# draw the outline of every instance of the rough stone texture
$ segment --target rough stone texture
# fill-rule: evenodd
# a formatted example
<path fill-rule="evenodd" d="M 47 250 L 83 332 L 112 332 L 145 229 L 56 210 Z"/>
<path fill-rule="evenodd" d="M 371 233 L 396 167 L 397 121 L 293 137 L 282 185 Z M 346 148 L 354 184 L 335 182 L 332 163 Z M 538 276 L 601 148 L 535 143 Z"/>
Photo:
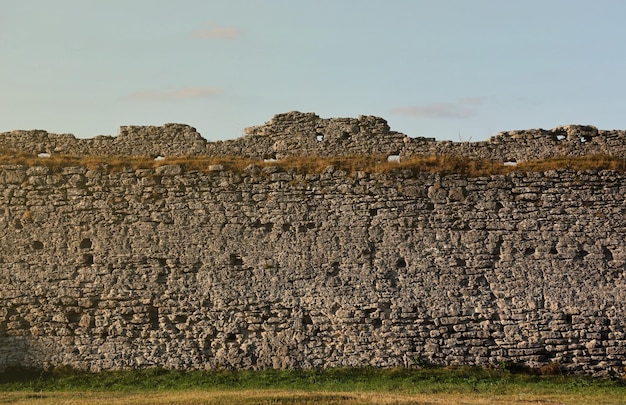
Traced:
<path fill-rule="evenodd" d="M 215 166 L 209 173 L 185 172 L 178 166 L 110 173 L 74 166 L 55 171 L 45 167 L 1 166 L 0 175 L 0 369 L 15 365 L 42 367 L 66 365 L 92 370 L 156 366 L 171 368 L 281 368 L 351 366 L 411 366 L 425 363 L 485 365 L 511 361 L 536 366 L 556 361 L 569 370 L 588 373 L 623 372 L 626 361 L 625 316 L 626 312 L 625 175 L 609 171 L 579 172 L 568 170 L 474 178 L 400 172 L 388 174 L 346 173 L 329 166 L 323 174 L 302 175 L 252 166 L 240 175 Z M 504 143 L 517 136 L 531 144 L 529 133 L 507 133 L 495 140 Z M 250 130 L 257 138 L 270 137 L 272 125 Z M 44 143 L 50 136 L 40 132 L 37 142 Z M 202 144 L 190 128 L 187 137 Z M 386 127 L 378 119 L 371 119 L 384 132 Z"/>
<path fill-rule="evenodd" d="M 27 131 L 23 130 L 0 133 L 0 152 L 4 151 L 8 153 L 12 151 L 30 153 L 40 153 L 74 155 L 110 155 L 137 156 L 196 155 L 206 153 L 207 141 L 198 134 L 194 128 L 181 124 L 166 124 L 160 127 L 150 126 L 124 126 L 120 128 L 120 132 L 117 137 L 107 136 L 99 136 L 88 139 L 77 139 L 71 134 L 51 134 L 42 130 Z"/>
<path fill-rule="evenodd" d="M 280 158 L 305 155 L 325 156 L 374 154 L 407 156 L 439 154 L 460 155 L 505 162 L 514 161 L 519 162 L 556 156 L 575 156 L 595 154 L 603 154 L 626 157 L 626 131 L 602 130 L 589 126 L 573 125 L 546 130 L 541 129 L 503 132 L 483 142 L 438 142 L 431 138 L 412 138 L 391 130 L 384 119 L 370 116 L 361 116 L 357 118 L 341 118 L 323 119 L 312 113 L 290 112 L 276 115 L 264 125 L 246 129 L 244 136 L 233 140 L 208 142 L 198 134 L 194 128 L 180 124 L 166 124 L 160 127 L 125 126 L 121 128 L 118 137 L 100 136 L 90 139 L 77 139 L 71 134 L 50 134 L 45 131 L 13 131 L 0 134 L 0 152 L 20 151 L 30 153 L 85 155 L 120 155 L 165 156 L 184 155 L 241 156 L 259 159 Z"/>

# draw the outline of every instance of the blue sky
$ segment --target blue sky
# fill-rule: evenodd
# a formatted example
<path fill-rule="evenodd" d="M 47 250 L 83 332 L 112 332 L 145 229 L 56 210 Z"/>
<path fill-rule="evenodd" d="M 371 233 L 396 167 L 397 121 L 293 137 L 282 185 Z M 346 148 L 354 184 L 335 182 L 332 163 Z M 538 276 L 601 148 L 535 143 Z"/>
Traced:
<path fill-rule="evenodd" d="M 626 129 L 626 31 L 623 20 L 626 15 L 626 0 L 611 0 L 218 0 L 0 0 L 0 132 L 16 129 L 39 129 L 85 137 L 117 134 L 120 125 L 160 125 L 169 121 L 193 125 L 208 140 L 231 139 L 242 135 L 243 128 L 264 123 L 275 114 L 294 110 L 315 112 L 323 118 L 374 115 L 384 117 L 393 129 L 413 137 L 424 136 L 455 140 L 483 140 L 502 130 L 552 127 L 568 124 L 591 124 L 603 129 Z"/>

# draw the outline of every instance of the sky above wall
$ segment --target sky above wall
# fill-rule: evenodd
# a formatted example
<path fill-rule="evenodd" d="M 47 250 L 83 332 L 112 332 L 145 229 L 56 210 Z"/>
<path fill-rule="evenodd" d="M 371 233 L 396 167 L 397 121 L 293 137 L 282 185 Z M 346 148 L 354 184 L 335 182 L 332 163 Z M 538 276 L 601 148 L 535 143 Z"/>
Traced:
<path fill-rule="evenodd" d="M 275 114 L 291 111 L 314 112 L 324 118 L 375 115 L 386 119 L 392 129 L 413 137 L 424 136 L 457 141 L 479 141 L 505 130 L 554 127 L 569 124 L 594 125 L 602 129 L 626 129 L 626 33 L 623 20 L 626 15 L 626 1 L 617 0 L 227 0 L 0 0 L 0 132 L 18 129 L 43 129 L 56 133 L 72 133 L 79 137 L 117 134 L 120 125 L 159 125 L 170 122 L 192 124 L 208 141 L 240 137 L 245 127 L 263 124 Z"/>

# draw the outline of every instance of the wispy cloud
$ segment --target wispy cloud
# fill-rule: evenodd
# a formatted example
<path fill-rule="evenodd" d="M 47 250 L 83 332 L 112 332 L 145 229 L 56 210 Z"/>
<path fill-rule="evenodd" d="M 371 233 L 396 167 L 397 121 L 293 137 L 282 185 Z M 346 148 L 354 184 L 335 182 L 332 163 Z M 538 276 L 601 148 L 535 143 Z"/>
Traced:
<path fill-rule="evenodd" d="M 430 118 L 446 118 L 465 119 L 470 118 L 478 114 L 476 107 L 482 103 L 482 98 L 461 98 L 454 102 L 425 104 L 421 105 L 407 106 L 398 107 L 391 110 L 392 113 L 417 117 Z"/>
<path fill-rule="evenodd" d="M 207 27 L 200 28 L 193 31 L 193 36 L 197 38 L 206 39 L 220 39 L 231 40 L 236 38 L 241 35 L 241 31 L 239 29 L 232 27 L 209 26 Z"/>
<path fill-rule="evenodd" d="M 212 87 L 188 87 L 180 89 L 168 91 L 152 90 L 137 92 L 129 95 L 127 98 L 133 100 L 156 101 L 190 99 L 211 97 L 221 93 L 221 89 Z"/>

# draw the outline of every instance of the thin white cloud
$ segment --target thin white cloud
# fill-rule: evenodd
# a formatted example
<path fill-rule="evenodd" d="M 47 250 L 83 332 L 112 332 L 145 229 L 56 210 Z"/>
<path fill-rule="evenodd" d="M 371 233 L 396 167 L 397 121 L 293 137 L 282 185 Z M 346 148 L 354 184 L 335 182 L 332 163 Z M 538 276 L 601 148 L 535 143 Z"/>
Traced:
<path fill-rule="evenodd" d="M 185 99 L 204 98 L 214 96 L 220 94 L 221 92 L 220 88 L 208 87 L 189 87 L 176 90 L 168 91 L 152 90 L 137 92 L 129 95 L 127 98 L 132 100 L 155 101 L 180 100 Z"/>
<path fill-rule="evenodd" d="M 231 27 L 227 27 L 213 26 L 211 27 L 200 28 L 193 31 L 193 36 L 197 38 L 206 39 L 222 39 L 231 40 L 236 38 L 241 35 L 241 30 Z"/>
<path fill-rule="evenodd" d="M 475 107 L 483 103 L 481 98 L 463 98 L 451 103 L 435 103 L 411 106 L 404 106 L 395 108 L 391 110 L 392 113 L 417 117 L 430 118 L 444 118 L 467 119 L 477 115 L 478 113 Z"/>

